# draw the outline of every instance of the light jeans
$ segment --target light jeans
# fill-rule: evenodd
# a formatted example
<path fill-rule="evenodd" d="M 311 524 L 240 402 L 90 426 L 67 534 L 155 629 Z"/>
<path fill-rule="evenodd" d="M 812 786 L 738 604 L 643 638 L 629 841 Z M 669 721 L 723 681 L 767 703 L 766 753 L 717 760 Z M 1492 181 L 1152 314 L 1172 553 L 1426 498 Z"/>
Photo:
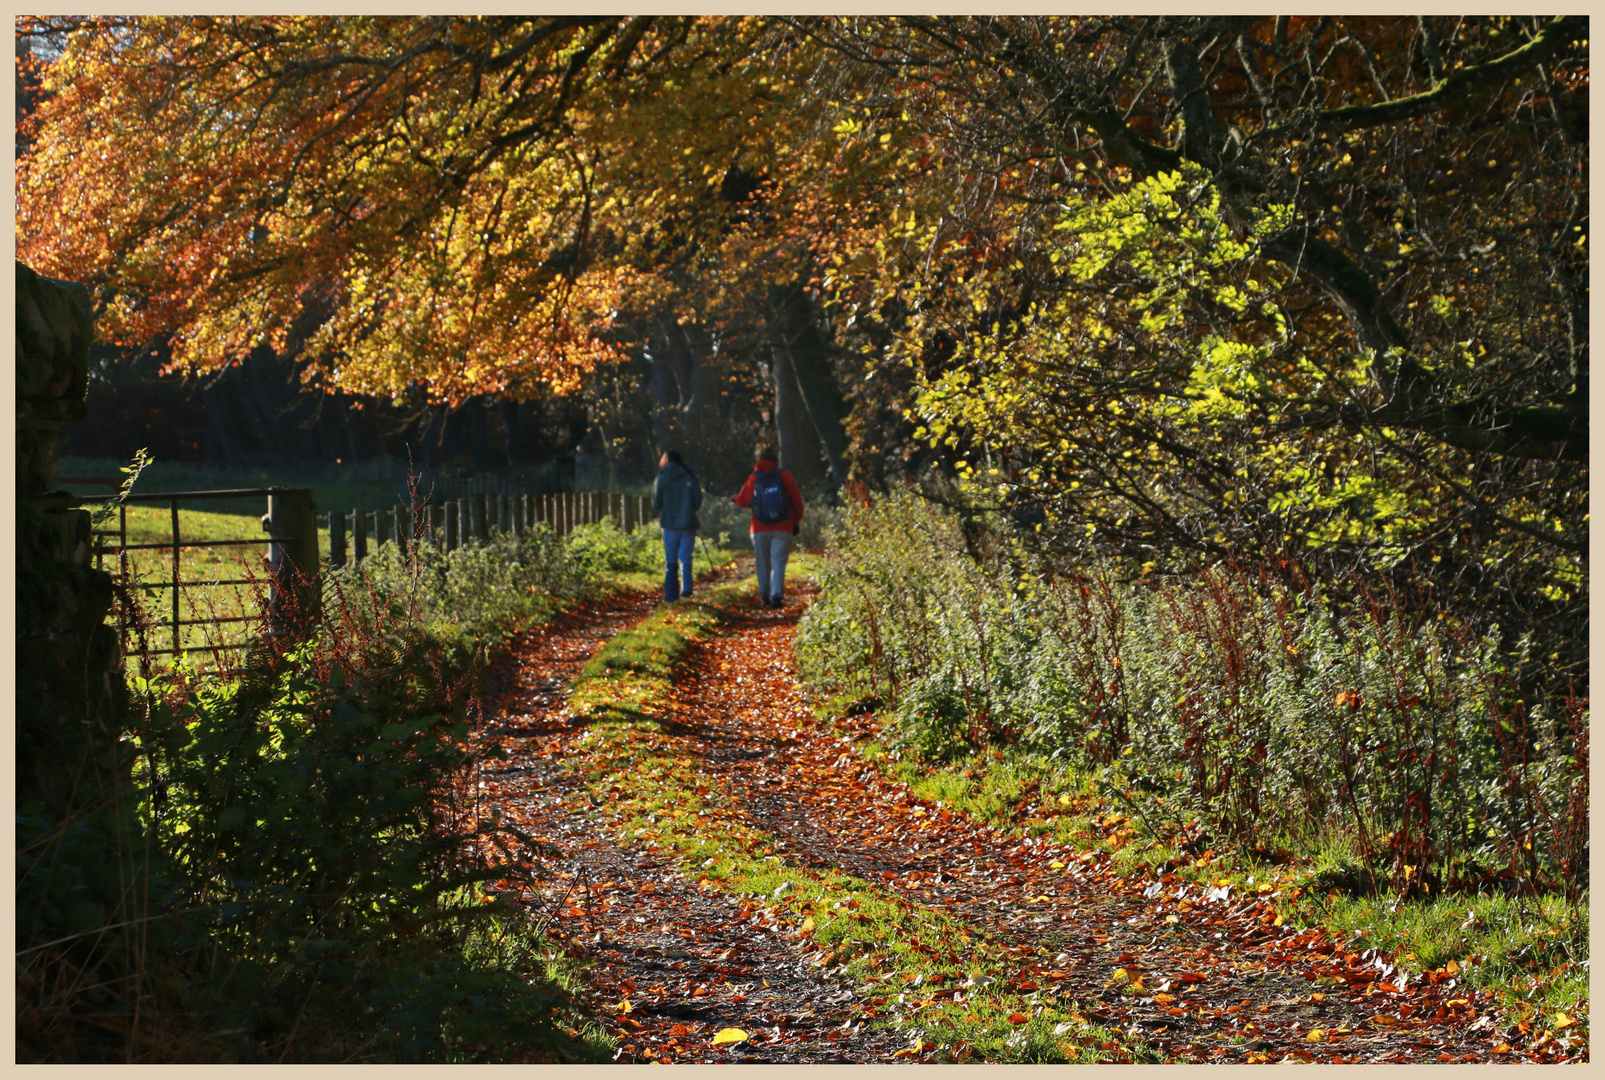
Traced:
<path fill-rule="evenodd" d="M 793 537 L 790 531 L 768 531 L 751 533 L 755 551 L 759 597 L 766 603 L 778 602 L 782 599 L 785 569 Z"/>
<path fill-rule="evenodd" d="M 664 590 L 665 600 L 671 602 L 692 592 L 694 543 L 696 530 L 692 529 L 675 530 L 663 529 L 662 534 L 664 543 L 666 568 Z"/>

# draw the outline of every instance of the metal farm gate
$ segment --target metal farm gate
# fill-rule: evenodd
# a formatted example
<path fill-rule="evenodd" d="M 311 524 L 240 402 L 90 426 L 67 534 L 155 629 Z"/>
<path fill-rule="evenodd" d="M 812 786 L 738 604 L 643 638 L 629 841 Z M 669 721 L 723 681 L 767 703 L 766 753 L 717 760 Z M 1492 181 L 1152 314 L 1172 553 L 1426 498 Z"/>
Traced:
<path fill-rule="evenodd" d="M 103 524 L 91 533 L 96 567 L 111 571 L 127 598 L 134 589 L 166 594 L 142 627 L 155 633 L 141 638 L 142 654 L 171 655 L 193 651 L 217 654 L 244 647 L 246 640 L 185 642 L 185 628 L 260 623 L 268 634 L 298 631 L 318 618 L 320 563 L 339 568 L 367 557 L 371 544 L 394 543 L 403 548 L 416 541 L 452 550 L 474 542 L 486 543 L 544 526 L 563 537 L 578 527 L 611 518 L 620 529 L 630 531 L 656 519 L 648 496 L 605 492 L 520 493 L 477 492 L 414 506 L 398 503 L 387 509 L 316 512 L 312 489 L 273 487 L 130 494 L 117 507 L 115 529 Z M 185 537 L 180 518 L 180 506 L 263 498 L 262 536 L 225 538 Z M 210 578 L 185 572 L 185 551 L 216 548 L 264 547 L 264 573 Z M 190 590 L 257 587 L 267 600 L 263 609 L 226 615 L 185 613 L 184 597 Z M 165 537 L 130 541 L 128 514 L 131 506 L 167 507 Z M 117 606 L 119 632 L 125 654 L 138 625 L 127 601 Z M 133 563 L 140 551 L 161 556 L 162 571 L 157 577 L 147 562 L 137 575 Z M 121 479 L 62 477 L 62 484 L 120 486 Z M 88 507 L 110 501 L 110 497 L 75 497 L 73 504 Z M 319 526 L 329 528 L 328 552 L 320 551 Z"/>
<path fill-rule="evenodd" d="M 194 651 L 217 653 L 242 648 L 244 641 L 200 644 L 183 642 L 185 627 L 262 623 L 269 633 L 287 630 L 289 622 L 317 618 L 319 563 L 317 525 L 311 489 L 277 487 L 135 494 L 125 497 L 117 510 L 117 528 L 98 528 L 91 534 L 96 568 L 109 569 L 126 592 L 134 588 L 167 593 L 159 616 L 148 625 L 158 633 L 141 651 L 155 656 Z M 180 522 L 181 503 L 264 498 L 266 512 L 260 521 L 264 536 L 222 539 L 184 538 Z M 184 572 L 184 551 L 201 548 L 265 546 L 263 574 L 229 578 L 192 577 Z M 184 618 L 182 598 L 186 589 L 253 586 L 266 593 L 266 608 L 249 614 Z M 127 511 L 132 504 L 168 507 L 168 536 L 165 540 L 130 542 Z M 171 555 L 162 580 L 135 580 L 130 554 L 139 550 Z M 126 654 L 129 636 L 137 629 L 126 603 L 118 604 L 119 632 Z M 94 478 L 61 478 L 64 483 L 118 483 Z M 107 499 L 79 498 L 79 505 L 90 505 Z"/>

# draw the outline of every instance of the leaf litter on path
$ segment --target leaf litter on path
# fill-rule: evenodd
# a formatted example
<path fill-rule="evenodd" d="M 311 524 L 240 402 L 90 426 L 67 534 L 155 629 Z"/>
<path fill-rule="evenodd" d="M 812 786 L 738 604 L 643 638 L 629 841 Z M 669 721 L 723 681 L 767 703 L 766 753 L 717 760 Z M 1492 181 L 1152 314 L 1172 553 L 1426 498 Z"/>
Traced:
<path fill-rule="evenodd" d="M 1164 880 L 1136 882 L 1119 879 L 1094 854 L 990 828 L 920 798 L 858 757 L 854 744 L 870 734 L 871 717 L 820 726 L 796 682 L 790 653 L 798 607 L 775 613 L 755 606 L 728 611 L 717 631 L 694 643 L 670 695 L 668 729 L 717 791 L 707 820 L 731 816 L 772 836 L 773 851 L 791 865 L 850 873 L 923 907 L 947 912 L 1006 948 L 1013 961 L 994 978 L 1023 1001 L 1066 1006 L 1168 1060 L 1216 1062 L 1314 1061 L 1381 1062 L 1511 1061 L 1517 1035 L 1483 1015 L 1487 1003 L 1441 972 L 1405 977 L 1372 951 L 1351 952 L 1319 931 L 1280 927 L 1266 901 Z M 750 917 L 751 905 L 692 881 L 671 852 L 622 843 L 569 764 L 584 756 L 585 727 L 565 720 L 560 691 L 607 636 L 653 609 L 653 596 L 614 600 L 519 645 L 501 701 L 527 739 L 496 786 L 505 812 L 565 853 L 558 882 L 570 897 L 555 921 L 575 955 L 590 961 L 587 993 L 621 1046 L 619 1061 L 886 1061 L 911 1056 L 907 1036 L 877 1026 L 865 990 L 823 976 L 784 935 Z"/>

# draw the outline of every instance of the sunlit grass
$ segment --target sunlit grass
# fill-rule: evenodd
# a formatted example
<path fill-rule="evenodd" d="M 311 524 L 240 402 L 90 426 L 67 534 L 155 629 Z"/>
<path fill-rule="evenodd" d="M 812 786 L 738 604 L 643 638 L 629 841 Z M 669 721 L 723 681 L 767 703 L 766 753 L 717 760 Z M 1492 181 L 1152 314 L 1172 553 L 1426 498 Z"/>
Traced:
<path fill-rule="evenodd" d="M 1230 849 L 1184 852 L 1173 835 L 1154 827 L 1167 816 L 1142 793 L 1128 792 L 1126 800 L 1110 799 L 1095 773 L 1032 756 L 989 751 L 952 766 L 938 766 L 895 754 L 874 740 L 860 744 L 860 755 L 907 785 L 916 794 L 993 827 L 1028 835 L 1048 835 L 1064 845 L 1103 856 L 1114 873 L 1140 879 L 1152 878 L 1160 867 L 1182 881 L 1229 887 L 1237 895 L 1256 895 L 1273 902 L 1288 925 L 1324 925 L 1335 939 L 1393 956 L 1403 972 L 1453 969 L 1464 982 L 1494 995 L 1516 1022 L 1528 1022 L 1540 1031 L 1564 1017 L 1587 1029 L 1588 997 L 1588 899 L 1571 906 L 1558 896 L 1520 897 L 1454 894 L 1401 903 L 1386 894 L 1353 895 L 1365 868 L 1342 836 L 1304 837 L 1299 858 L 1273 864 Z"/>
<path fill-rule="evenodd" d="M 717 778 L 705 773 L 658 721 L 675 668 L 692 638 L 708 631 L 722 612 L 746 597 L 745 582 L 717 586 L 693 605 L 663 609 L 612 639 L 577 678 L 571 708 L 591 722 L 572 766 L 585 776 L 593 801 L 613 809 L 623 840 L 673 851 L 698 886 L 742 897 L 740 915 L 774 923 L 801 947 L 820 971 L 861 985 L 876 1023 L 889 1024 L 909 1035 L 909 1055 L 937 1061 L 1082 1062 L 1148 1056 L 1148 1050 L 1080 1015 L 1077 1003 L 1044 993 L 1015 991 L 1001 975 L 1016 963 L 1005 947 L 974 926 L 844 873 L 792 866 L 776 853 L 776 838 L 729 813 L 733 802 Z M 933 990 L 966 986 L 963 1001 L 935 998 Z"/>
<path fill-rule="evenodd" d="M 1575 906 L 1556 896 L 1518 897 L 1481 895 L 1439 897 L 1431 900 L 1399 903 L 1388 897 L 1359 897 L 1308 892 L 1295 909 L 1307 920 L 1325 924 L 1338 940 L 1351 939 L 1393 955 L 1406 971 L 1438 970 L 1454 963 L 1467 983 L 1493 993 L 1517 1016 L 1541 1027 L 1553 1025 L 1553 1013 L 1563 1013 L 1585 1023 L 1588 1006 L 1588 901 L 1586 893 Z"/>
<path fill-rule="evenodd" d="M 202 670 L 218 664 L 213 652 L 203 647 L 241 644 L 255 633 L 268 581 L 263 559 L 269 547 L 260 522 L 267 501 L 253 514 L 180 504 L 178 516 L 178 558 L 180 647 L 192 650 L 191 659 Z M 97 530 L 100 544 L 158 544 L 164 547 L 132 550 L 123 555 L 133 595 L 151 624 L 146 643 L 153 648 L 172 648 L 172 588 L 175 573 L 171 506 L 132 504 L 117 510 Z M 100 566 L 117 574 L 123 571 L 116 553 L 99 557 Z M 247 546 L 199 546 L 195 543 L 222 540 L 250 540 Z M 328 550 L 328 529 L 319 532 L 320 550 Z M 220 654 L 226 667 L 232 651 Z M 210 622 L 217 619 L 240 620 L 250 621 Z M 130 653 L 138 648 L 131 640 Z"/>

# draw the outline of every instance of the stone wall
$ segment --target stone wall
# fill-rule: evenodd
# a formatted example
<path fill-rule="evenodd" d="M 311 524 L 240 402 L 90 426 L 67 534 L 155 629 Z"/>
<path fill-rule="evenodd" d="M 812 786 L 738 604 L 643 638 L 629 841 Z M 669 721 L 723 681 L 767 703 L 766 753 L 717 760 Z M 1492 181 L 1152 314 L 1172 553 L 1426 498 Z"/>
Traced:
<path fill-rule="evenodd" d="M 117 632 L 104 623 L 113 598 L 112 577 L 91 567 L 90 513 L 73 507 L 71 494 L 55 490 L 61 424 L 85 417 L 89 349 L 93 327 L 91 298 L 83 286 L 46 279 L 18 262 L 16 287 L 17 439 L 16 541 L 17 779 L 19 807 L 37 799 L 58 815 L 103 804 L 126 782 L 127 762 L 120 743 L 127 711 Z"/>

